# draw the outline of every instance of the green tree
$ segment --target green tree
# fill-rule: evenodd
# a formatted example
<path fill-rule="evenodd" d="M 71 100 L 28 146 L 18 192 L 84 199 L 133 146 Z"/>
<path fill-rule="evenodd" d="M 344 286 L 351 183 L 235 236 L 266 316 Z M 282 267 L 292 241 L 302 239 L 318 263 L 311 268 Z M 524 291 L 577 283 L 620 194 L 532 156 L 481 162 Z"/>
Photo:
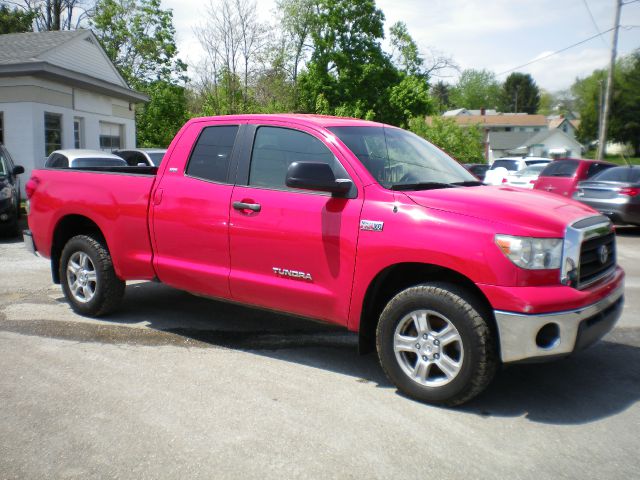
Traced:
<path fill-rule="evenodd" d="M 29 10 L 24 11 L 17 8 L 12 9 L 7 5 L 0 5 L 0 34 L 14 33 L 29 32 L 33 30 L 33 22 L 36 16 L 36 12 Z"/>
<path fill-rule="evenodd" d="M 177 58 L 177 47 L 175 41 L 175 29 L 173 25 L 173 15 L 170 9 L 161 9 L 161 0 L 98 0 L 91 23 L 93 29 L 109 57 L 129 84 L 134 86 L 140 82 L 149 82 L 157 80 L 169 81 L 183 77 L 187 66 Z"/>
<path fill-rule="evenodd" d="M 522 112 L 530 114 L 535 114 L 538 110 L 541 98 L 539 89 L 531 75 L 517 72 L 512 72 L 506 79 L 502 86 L 499 107 L 502 112 L 512 112 L 517 113 Z"/>
<path fill-rule="evenodd" d="M 392 57 L 400 70 L 408 75 L 412 75 L 418 77 L 423 77 L 426 81 L 426 75 L 423 69 L 424 61 L 420 53 L 416 43 L 409 33 L 405 22 L 397 22 L 390 27 L 390 42 L 393 48 Z"/>
<path fill-rule="evenodd" d="M 451 87 L 447 84 L 442 81 L 439 81 L 431 87 L 431 95 L 433 99 L 434 104 L 436 113 L 441 114 L 448 110 L 451 104 L 450 101 L 450 97 Z"/>
<path fill-rule="evenodd" d="M 494 73 L 486 70 L 479 70 L 467 69 L 462 72 L 457 84 L 451 91 L 450 98 L 452 106 L 456 108 L 478 109 L 487 108 L 496 108 L 500 102 L 500 93 L 501 89 Z"/>
<path fill-rule="evenodd" d="M 177 132 L 188 119 L 186 92 L 185 87 L 177 85 L 161 80 L 157 80 L 143 85 L 140 90 L 149 95 L 150 101 L 136 109 L 137 142 L 140 147 L 167 147 Z"/>
<path fill-rule="evenodd" d="M 394 67 L 388 55 L 383 52 L 380 42 L 384 34 L 383 24 L 384 16 L 381 10 L 377 9 L 373 0 L 317 0 L 310 37 L 313 43 L 313 51 L 306 70 L 300 76 L 298 81 L 302 110 L 314 111 L 318 95 L 323 95 L 332 110 L 338 107 L 365 112 L 374 111 L 376 119 L 389 122 L 396 120 L 397 116 L 389 102 L 390 89 L 401 80 L 398 70 Z"/>
<path fill-rule="evenodd" d="M 91 21 L 91 25 L 109 57 L 115 65 L 127 83 L 133 88 L 148 94 L 150 99 L 147 104 L 139 106 L 136 110 L 136 121 L 139 144 L 147 146 L 166 146 L 187 118 L 187 100 L 184 87 L 179 84 L 186 81 L 186 65 L 177 58 L 177 48 L 175 42 L 175 30 L 172 19 L 172 11 L 161 9 L 160 0 L 99 0 L 96 5 L 95 13 Z"/>
<path fill-rule="evenodd" d="M 484 158 L 483 137 L 481 129 L 477 125 L 473 125 L 462 127 L 458 126 L 453 119 L 436 116 L 430 118 L 428 122 L 423 118 L 412 118 L 409 122 L 409 129 L 413 132 L 429 141 L 443 150 L 460 162 L 465 163 L 484 163 Z"/>

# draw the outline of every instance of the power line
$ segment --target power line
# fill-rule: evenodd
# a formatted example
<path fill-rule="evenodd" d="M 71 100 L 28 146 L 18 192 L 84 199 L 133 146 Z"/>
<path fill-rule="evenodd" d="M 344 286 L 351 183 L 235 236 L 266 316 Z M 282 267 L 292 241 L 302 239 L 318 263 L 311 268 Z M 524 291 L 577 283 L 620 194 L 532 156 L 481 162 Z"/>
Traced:
<path fill-rule="evenodd" d="M 584 5 L 586 8 L 593 24 L 597 33 L 601 35 L 602 35 L 595 19 L 589 6 L 587 2 L 587 0 L 583 0 Z M 606 42 L 605 42 L 604 38 L 600 37 L 601 41 L 602 41 L 603 45 L 607 46 Z"/>
<path fill-rule="evenodd" d="M 548 54 L 542 57 L 538 58 L 526 63 L 502 72 L 501 72 L 496 75 L 500 76 L 515 71 L 532 64 L 546 59 L 550 57 L 558 54 L 580 45 L 584 44 L 593 39 L 601 36 L 613 30 L 614 26 L 608 29 L 581 41 L 561 49 Z"/>

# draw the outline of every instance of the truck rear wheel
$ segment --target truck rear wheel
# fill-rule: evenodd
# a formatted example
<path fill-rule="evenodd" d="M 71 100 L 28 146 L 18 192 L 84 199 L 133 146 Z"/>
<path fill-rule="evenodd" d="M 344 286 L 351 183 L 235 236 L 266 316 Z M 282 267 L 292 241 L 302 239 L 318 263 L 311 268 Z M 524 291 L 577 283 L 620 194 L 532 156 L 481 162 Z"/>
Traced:
<path fill-rule="evenodd" d="M 75 312 L 88 316 L 97 317 L 110 313 L 118 307 L 124 294 L 125 283 L 116 276 L 109 252 L 101 242 L 90 236 L 84 235 L 79 235 L 70 239 L 63 248 L 61 257 L 59 274 L 65 296 Z"/>
<path fill-rule="evenodd" d="M 377 329 L 377 349 L 382 367 L 387 375 L 400 391 L 412 398 L 429 403 L 453 406 L 466 402 L 484 390 L 494 376 L 498 363 L 492 334 L 486 322 L 466 298 L 465 294 L 453 285 L 442 283 L 429 283 L 406 289 L 393 297 L 382 312 Z"/>

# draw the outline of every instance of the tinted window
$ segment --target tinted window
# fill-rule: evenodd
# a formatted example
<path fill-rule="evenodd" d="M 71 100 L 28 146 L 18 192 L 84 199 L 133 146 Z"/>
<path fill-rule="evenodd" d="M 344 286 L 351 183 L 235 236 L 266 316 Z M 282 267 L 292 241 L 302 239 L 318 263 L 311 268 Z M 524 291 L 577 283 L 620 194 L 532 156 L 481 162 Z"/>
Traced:
<path fill-rule="evenodd" d="M 491 165 L 490 170 L 494 170 L 501 167 L 506 169 L 509 171 L 517 171 L 518 169 L 518 161 L 516 160 L 495 160 L 493 164 Z"/>
<path fill-rule="evenodd" d="M 590 178 L 607 169 L 612 168 L 612 165 L 597 163 L 593 163 L 595 164 L 590 165 L 588 170 L 587 173 L 586 178 Z"/>
<path fill-rule="evenodd" d="M 281 189 L 288 189 L 285 184 L 287 169 L 292 162 L 318 162 L 325 163 L 331 166 L 336 178 L 349 178 L 342 166 L 331 152 L 320 140 L 306 133 L 290 129 L 275 127 L 260 127 L 256 134 L 252 154 L 249 178 L 249 185 Z"/>
<path fill-rule="evenodd" d="M 536 165 L 546 165 L 551 162 L 547 161 L 549 160 L 526 160 L 525 162 L 527 166 Z"/>
<path fill-rule="evenodd" d="M 52 154 L 46 161 L 45 167 L 52 168 L 68 168 L 68 159 L 64 155 L 58 154 Z"/>
<path fill-rule="evenodd" d="M 165 154 L 163 153 L 148 153 L 148 154 L 154 166 L 160 166 Z"/>
<path fill-rule="evenodd" d="M 615 167 L 601 171 L 598 175 L 593 177 L 592 180 L 618 182 L 626 182 L 633 183 L 640 182 L 640 168 L 628 167 Z"/>
<path fill-rule="evenodd" d="M 580 162 L 568 160 L 563 160 L 561 161 L 556 161 L 549 163 L 545 169 L 542 172 L 540 176 L 565 177 L 572 177 L 575 173 Z"/>
<path fill-rule="evenodd" d="M 235 125 L 233 126 L 214 126 L 204 128 L 197 141 L 192 153 L 187 167 L 186 174 L 195 177 L 222 183 L 228 183 L 228 172 L 231 155 L 239 126 Z"/>

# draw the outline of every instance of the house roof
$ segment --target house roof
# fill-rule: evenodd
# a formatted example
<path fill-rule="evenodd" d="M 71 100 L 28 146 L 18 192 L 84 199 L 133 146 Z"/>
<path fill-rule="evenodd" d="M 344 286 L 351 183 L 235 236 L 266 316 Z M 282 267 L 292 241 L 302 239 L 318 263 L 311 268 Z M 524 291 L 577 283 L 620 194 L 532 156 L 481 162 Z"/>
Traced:
<path fill-rule="evenodd" d="M 500 114 L 496 115 L 463 115 L 452 117 L 455 122 L 459 125 L 471 125 L 476 124 L 480 125 L 500 127 L 523 126 L 532 126 L 547 127 L 547 122 L 546 117 L 542 115 L 512 114 Z"/>
<path fill-rule="evenodd" d="M 149 101 L 147 96 L 130 88 L 109 59 L 93 33 L 89 30 L 80 29 L 73 31 L 55 31 L 6 34 L 0 35 L 0 76 L 10 76 L 33 75 L 64 82 L 66 84 L 117 97 L 132 102 Z M 91 48 L 90 52 L 84 51 L 95 62 L 107 73 L 99 76 L 92 70 L 83 68 L 83 62 L 69 57 L 79 52 L 78 48 Z M 76 43 L 87 40 L 88 44 Z"/>
<path fill-rule="evenodd" d="M 553 129 L 551 130 L 547 130 L 541 131 L 537 133 L 525 141 L 521 146 L 524 147 L 530 147 L 534 145 L 543 144 L 547 138 L 553 135 L 559 135 L 565 137 L 566 141 L 576 144 L 581 145 L 578 141 L 568 135 L 561 130 L 557 129 Z"/>
<path fill-rule="evenodd" d="M 530 132 L 515 132 L 491 132 L 488 139 L 490 146 L 493 150 L 510 150 L 520 146 L 536 133 Z"/>

